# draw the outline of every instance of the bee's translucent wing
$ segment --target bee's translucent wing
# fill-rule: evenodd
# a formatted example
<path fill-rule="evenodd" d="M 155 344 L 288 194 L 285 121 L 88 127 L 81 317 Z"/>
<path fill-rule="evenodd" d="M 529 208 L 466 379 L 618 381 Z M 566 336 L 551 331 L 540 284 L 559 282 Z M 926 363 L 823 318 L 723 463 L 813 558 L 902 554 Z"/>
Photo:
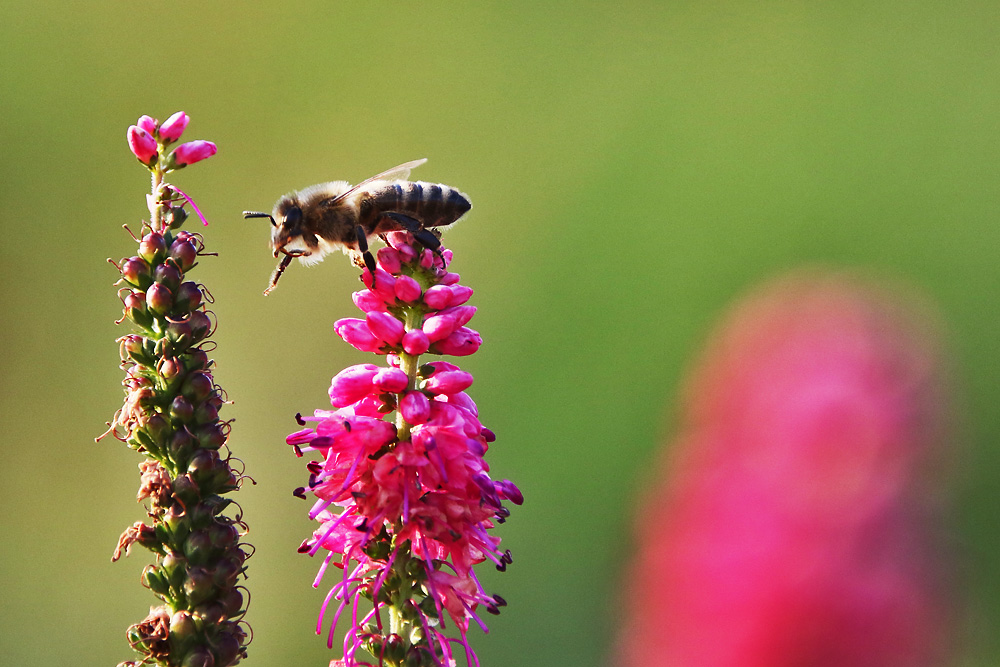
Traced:
<path fill-rule="evenodd" d="M 407 162 L 368 178 L 353 186 L 343 193 L 334 198 L 330 203 L 335 202 L 358 190 L 360 188 L 372 182 L 382 180 L 407 180 L 411 170 L 425 163 L 428 159 L 425 158 Z"/>

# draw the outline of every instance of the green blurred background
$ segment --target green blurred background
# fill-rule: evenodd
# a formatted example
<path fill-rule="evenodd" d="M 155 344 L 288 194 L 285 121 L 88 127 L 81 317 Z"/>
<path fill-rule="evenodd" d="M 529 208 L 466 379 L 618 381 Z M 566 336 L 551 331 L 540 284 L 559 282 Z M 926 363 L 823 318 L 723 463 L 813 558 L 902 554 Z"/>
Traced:
<path fill-rule="evenodd" d="M 236 402 L 222 416 L 236 419 L 231 445 L 257 483 L 239 494 L 257 553 L 250 562 L 252 664 L 324 665 L 335 656 L 311 630 L 324 591 L 309 588 L 318 563 L 294 552 L 311 528 L 291 490 L 305 481 L 303 463 L 282 443 L 297 413 L 323 407 L 331 375 L 366 358 L 334 337 L 332 322 L 355 313 L 349 298 L 357 273 L 339 255 L 310 270 L 293 265 L 270 298 L 261 296 L 274 262 L 267 249 L 268 223 L 241 219 L 243 209 L 267 209 L 285 191 L 329 179 L 358 180 L 408 159 L 431 158 L 413 177 L 447 183 L 468 192 L 476 209 L 445 239 L 480 311 L 473 323 L 487 341 L 479 354 L 462 362 L 478 379 L 471 392 L 498 439 L 489 456 L 495 477 L 515 479 L 527 498 L 499 532 L 516 559 L 507 574 L 485 573 L 486 586 L 511 602 L 486 635 L 471 633 L 484 665 L 602 665 L 612 648 L 622 565 L 628 557 L 631 508 L 649 462 L 666 432 L 683 370 L 725 305 L 758 281 L 805 262 L 854 267 L 910 283 L 937 302 L 950 331 L 966 434 L 956 446 L 954 546 L 961 557 L 954 592 L 963 598 L 962 665 L 994 665 L 1000 652 L 1000 532 L 998 526 L 999 287 L 1000 5 L 994 2 L 834 3 L 484 2 L 459 5 L 370 2 L 196 3 L 47 3 L 7 0 L 0 25 L 0 174 L 3 428 L 0 664 L 112 664 L 131 657 L 123 633 L 156 600 L 137 583 L 148 555 L 140 549 L 115 566 L 108 562 L 121 530 L 144 516 L 135 501 L 138 456 L 112 439 L 92 442 L 121 402 L 115 270 L 104 261 L 134 252 L 121 224 L 140 225 L 149 181 L 126 147 L 125 130 L 142 113 L 162 119 L 182 108 L 193 118 L 184 139 L 214 139 L 220 154 L 172 179 L 194 197 L 212 223 L 204 235 L 219 257 L 205 259 L 194 274 L 216 295 L 218 380 Z"/>

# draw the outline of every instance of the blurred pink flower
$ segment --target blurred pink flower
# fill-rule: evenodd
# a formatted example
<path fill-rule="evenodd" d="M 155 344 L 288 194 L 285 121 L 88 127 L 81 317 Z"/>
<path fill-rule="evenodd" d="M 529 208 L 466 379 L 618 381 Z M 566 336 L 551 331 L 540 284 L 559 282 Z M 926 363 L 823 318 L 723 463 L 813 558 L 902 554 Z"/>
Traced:
<path fill-rule="evenodd" d="M 942 591 L 943 567 L 935 549 L 933 465 L 940 463 L 943 416 L 939 358 L 926 319 L 899 305 L 899 294 L 877 290 L 841 275 L 801 274 L 767 286 L 735 309 L 712 339 L 691 380 L 672 454 L 670 480 L 648 497 L 638 524 L 639 550 L 631 571 L 627 621 L 619 648 L 620 665 L 696 667 L 914 667 L 940 665 L 948 646 L 949 604 Z"/>

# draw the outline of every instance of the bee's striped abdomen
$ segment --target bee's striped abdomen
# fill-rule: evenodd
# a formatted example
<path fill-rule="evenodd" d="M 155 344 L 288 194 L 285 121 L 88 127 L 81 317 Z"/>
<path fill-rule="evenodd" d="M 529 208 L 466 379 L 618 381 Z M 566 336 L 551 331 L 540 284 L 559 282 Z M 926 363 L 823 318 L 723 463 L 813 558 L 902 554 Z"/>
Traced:
<path fill-rule="evenodd" d="M 373 190 L 360 202 L 360 223 L 367 230 L 378 226 L 377 232 L 389 231 L 399 227 L 389 220 L 378 220 L 385 212 L 394 212 L 409 216 L 417 220 L 423 228 L 450 225 L 471 209 L 471 204 L 466 196 L 459 191 L 447 185 L 423 182 L 396 181 Z"/>

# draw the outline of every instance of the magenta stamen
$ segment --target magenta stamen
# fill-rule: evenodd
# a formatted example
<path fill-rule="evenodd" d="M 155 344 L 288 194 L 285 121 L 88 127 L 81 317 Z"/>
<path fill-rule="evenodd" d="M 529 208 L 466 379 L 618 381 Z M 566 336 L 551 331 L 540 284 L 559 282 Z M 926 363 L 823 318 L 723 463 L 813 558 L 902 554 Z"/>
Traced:
<path fill-rule="evenodd" d="M 174 185 L 170 184 L 170 188 L 182 196 L 192 207 L 202 222 L 204 226 L 208 226 L 208 222 L 192 198 Z"/>

